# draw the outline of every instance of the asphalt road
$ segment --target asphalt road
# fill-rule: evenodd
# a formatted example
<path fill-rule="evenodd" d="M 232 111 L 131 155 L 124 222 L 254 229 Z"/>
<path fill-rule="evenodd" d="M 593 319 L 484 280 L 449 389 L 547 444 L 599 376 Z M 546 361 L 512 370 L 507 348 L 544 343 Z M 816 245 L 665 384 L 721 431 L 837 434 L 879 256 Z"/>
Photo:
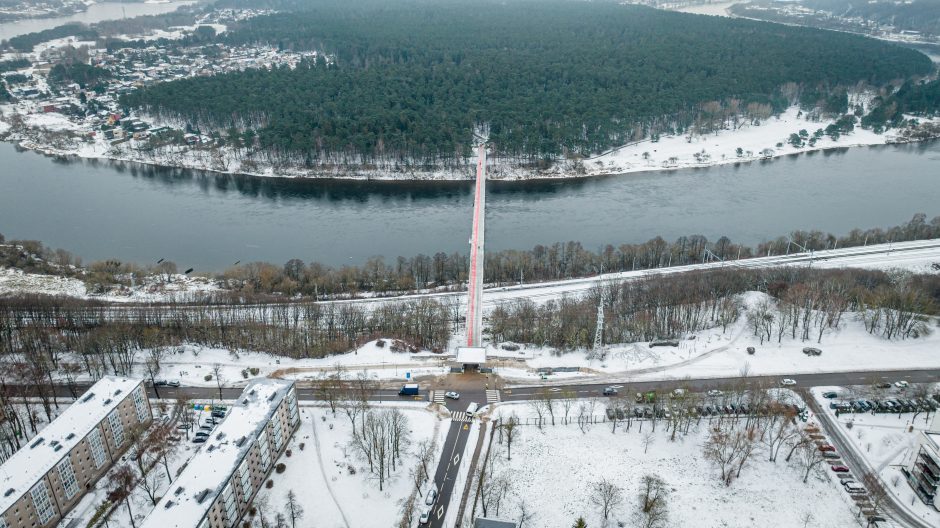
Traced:
<path fill-rule="evenodd" d="M 439 495 L 431 508 L 430 522 L 427 526 L 431 528 L 443 528 L 447 513 L 447 508 L 452 506 L 457 508 L 457 504 L 451 504 L 451 500 L 460 467 L 460 462 L 464 454 L 469 434 L 470 422 L 453 421 L 448 432 L 442 451 L 440 462 L 436 471 L 434 479 L 435 486 L 439 491 Z"/>
<path fill-rule="evenodd" d="M 502 401 L 512 401 L 532 399 L 545 391 L 552 392 L 572 391 L 580 398 L 602 395 L 604 387 L 615 387 L 621 396 L 649 390 L 670 390 L 681 387 L 696 391 L 726 388 L 741 384 L 743 380 L 740 376 L 730 378 L 712 378 L 660 381 L 625 382 L 621 383 L 558 384 L 510 388 L 502 391 Z M 826 386 L 861 385 L 876 382 L 891 382 L 905 380 L 911 383 L 940 382 L 940 369 L 926 369 L 925 370 L 863 371 L 834 373 L 784 374 L 772 376 L 751 376 L 746 379 L 752 383 L 762 383 L 769 386 L 780 386 L 781 379 L 788 378 L 797 382 L 792 388 L 803 388 L 815 386 Z"/>

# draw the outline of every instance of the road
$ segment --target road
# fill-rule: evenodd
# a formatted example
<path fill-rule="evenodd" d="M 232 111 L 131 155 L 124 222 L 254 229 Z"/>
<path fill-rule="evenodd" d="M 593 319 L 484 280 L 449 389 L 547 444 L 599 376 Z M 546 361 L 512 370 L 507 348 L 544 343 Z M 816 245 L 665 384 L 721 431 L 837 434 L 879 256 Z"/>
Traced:
<path fill-rule="evenodd" d="M 859 455 L 851 441 L 844 439 L 838 425 L 834 423 L 832 417 L 820 407 L 815 398 L 807 391 L 801 391 L 804 400 L 809 408 L 814 414 L 828 434 L 828 438 L 842 457 L 843 464 L 849 467 L 856 480 L 860 480 L 862 476 L 871 471 L 869 464 L 864 461 L 864 457 Z M 897 502 L 897 497 L 888 490 L 885 500 L 881 502 L 880 507 L 884 512 L 885 516 L 899 522 L 905 526 L 919 528 L 932 528 L 930 524 L 912 514 Z M 882 482 L 883 486 L 888 489 L 887 483 Z"/>
<path fill-rule="evenodd" d="M 444 528 L 448 508 L 458 506 L 450 503 L 459 472 L 461 459 L 464 455 L 471 423 L 462 421 L 453 421 L 448 432 L 442 451 L 440 462 L 434 476 L 435 487 L 439 490 L 439 495 L 432 506 L 429 527 L 434 528 Z"/>
<path fill-rule="evenodd" d="M 587 397 L 601 395 L 605 387 L 614 387 L 622 393 L 626 391 L 641 392 L 649 390 L 668 390 L 681 387 L 696 391 L 740 385 L 743 380 L 740 376 L 728 378 L 709 378 L 663 381 L 649 381 L 622 383 L 593 383 L 552 385 L 517 387 L 502 390 L 502 401 L 513 401 L 533 399 L 545 391 L 552 392 L 572 391 L 579 397 Z M 746 378 L 749 383 L 762 383 L 769 386 L 779 386 L 780 380 L 786 378 L 792 379 L 797 382 L 792 388 L 804 388 L 818 386 L 862 385 L 875 381 L 893 382 L 899 380 L 905 380 L 911 383 L 940 382 L 940 369 L 914 370 L 855 371 L 851 372 L 825 373 L 784 374 L 771 376 L 753 376 Z"/>

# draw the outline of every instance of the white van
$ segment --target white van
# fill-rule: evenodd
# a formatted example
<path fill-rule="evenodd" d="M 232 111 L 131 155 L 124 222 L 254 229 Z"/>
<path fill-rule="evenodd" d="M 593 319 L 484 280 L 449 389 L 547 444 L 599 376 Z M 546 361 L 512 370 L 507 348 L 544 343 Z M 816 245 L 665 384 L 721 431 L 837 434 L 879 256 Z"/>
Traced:
<path fill-rule="evenodd" d="M 477 411 L 478 409 L 478 404 L 475 402 L 471 402 L 468 407 L 466 413 L 469 417 L 473 417 Z"/>

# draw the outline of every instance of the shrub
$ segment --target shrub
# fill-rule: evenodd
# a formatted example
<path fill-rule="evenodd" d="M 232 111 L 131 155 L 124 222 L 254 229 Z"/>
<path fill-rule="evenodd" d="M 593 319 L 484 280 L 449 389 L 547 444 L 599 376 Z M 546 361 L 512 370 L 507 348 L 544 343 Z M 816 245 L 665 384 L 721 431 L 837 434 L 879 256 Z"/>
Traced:
<path fill-rule="evenodd" d="M 285 453 L 286 457 L 291 457 L 292 455 L 292 451 L 291 449 L 287 449 Z"/>
<path fill-rule="evenodd" d="M 212 380 L 213 378 L 212 374 L 208 374 L 204 376 L 204 380 L 207 381 L 207 382 Z"/>
<path fill-rule="evenodd" d="M 278 463 L 275 468 L 275 472 L 279 474 L 283 473 L 286 469 L 286 465 L 283 463 Z"/>
<path fill-rule="evenodd" d="M 273 480 L 270 480 L 270 479 L 266 482 L 265 486 L 267 489 L 271 489 L 273 486 Z"/>
<path fill-rule="evenodd" d="M 305 446 L 305 443 L 301 442 L 298 447 L 299 447 L 300 450 L 303 451 Z"/>
<path fill-rule="evenodd" d="M 249 375 L 249 373 L 248 369 L 242 369 L 241 371 L 241 375 L 242 375 L 244 379 L 248 379 Z"/>
<path fill-rule="evenodd" d="M 251 367 L 248 369 L 251 375 L 256 376 L 259 374 L 260 370 L 259 368 L 255 367 Z"/>

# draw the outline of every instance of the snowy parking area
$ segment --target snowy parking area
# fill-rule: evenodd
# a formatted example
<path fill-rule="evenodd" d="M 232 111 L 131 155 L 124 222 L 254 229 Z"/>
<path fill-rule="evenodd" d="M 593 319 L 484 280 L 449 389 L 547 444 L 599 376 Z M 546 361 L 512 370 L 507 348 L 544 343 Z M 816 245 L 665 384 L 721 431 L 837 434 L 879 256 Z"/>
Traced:
<path fill-rule="evenodd" d="M 841 413 L 838 417 L 828 404 L 833 401 L 851 400 L 855 398 L 912 398 L 911 390 L 887 389 L 881 394 L 872 394 L 871 387 L 814 387 L 812 393 L 822 407 L 838 425 L 842 437 L 851 442 L 857 453 L 866 459 L 870 466 L 880 475 L 886 490 L 896 496 L 910 512 L 936 526 L 940 526 L 940 513 L 924 504 L 918 499 L 900 469 L 911 450 L 915 449 L 920 431 L 928 429 L 934 417 L 933 413 L 875 413 Z M 833 399 L 825 399 L 822 394 L 835 391 L 840 396 Z"/>

